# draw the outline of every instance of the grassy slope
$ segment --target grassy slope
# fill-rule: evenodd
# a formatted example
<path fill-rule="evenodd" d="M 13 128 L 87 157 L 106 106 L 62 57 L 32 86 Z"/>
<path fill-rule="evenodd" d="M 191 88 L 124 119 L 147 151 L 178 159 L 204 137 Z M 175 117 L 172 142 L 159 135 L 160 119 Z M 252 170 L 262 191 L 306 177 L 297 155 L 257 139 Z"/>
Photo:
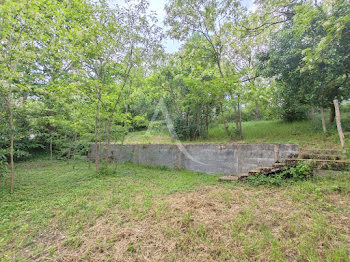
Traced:
<path fill-rule="evenodd" d="M 75 170 L 65 162 L 43 160 L 18 164 L 15 194 L 9 195 L 8 175 L 0 179 L 0 261 L 26 260 L 49 261 L 63 260 L 72 262 L 78 259 L 94 261 L 114 260 L 123 261 L 176 261 L 180 257 L 185 261 L 240 261 L 244 260 L 257 261 L 286 261 L 291 259 L 301 261 L 350 261 L 350 185 L 349 174 L 321 177 L 311 181 L 300 182 L 280 188 L 253 187 L 246 184 L 219 184 L 216 176 L 180 171 L 141 167 L 129 164 L 119 165 L 111 175 L 99 176 L 83 162 L 79 162 Z"/>
<path fill-rule="evenodd" d="M 243 125 L 244 140 L 231 139 L 227 138 L 222 124 L 211 126 L 209 130 L 209 135 L 208 139 L 202 139 L 194 141 L 186 141 L 186 143 L 227 143 L 231 142 L 248 143 L 296 143 L 304 147 L 321 148 L 339 148 L 339 140 L 334 126 L 328 127 L 330 130 L 327 134 L 323 134 L 320 123 L 315 121 L 304 121 L 289 123 L 275 120 L 275 121 L 244 122 Z M 174 142 L 166 131 L 165 129 L 160 131 L 153 131 L 150 135 L 146 135 L 145 131 L 134 132 L 129 134 L 126 138 L 125 143 L 174 143 Z M 350 144 L 350 137 L 347 135 L 347 144 Z M 229 124 L 231 130 L 233 130 L 234 124 Z"/>

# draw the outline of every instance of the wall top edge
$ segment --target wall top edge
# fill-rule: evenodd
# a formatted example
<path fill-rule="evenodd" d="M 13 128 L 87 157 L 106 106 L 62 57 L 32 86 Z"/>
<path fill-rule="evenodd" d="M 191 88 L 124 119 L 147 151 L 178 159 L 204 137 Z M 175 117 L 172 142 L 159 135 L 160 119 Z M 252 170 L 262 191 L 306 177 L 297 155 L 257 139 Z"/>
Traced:
<path fill-rule="evenodd" d="M 222 146 L 241 145 L 278 145 L 295 146 L 299 146 L 298 144 L 282 143 L 181 143 L 181 145 L 186 146 L 199 146 L 218 145 Z M 171 146 L 175 146 L 179 145 L 175 143 L 165 143 L 157 144 L 151 143 L 153 144 L 132 143 L 124 144 L 115 143 L 111 143 L 110 146 L 116 146 L 114 145 L 125 146 Z M 102 143 L 101 145 L 107 145 L 103 143 Z"/>

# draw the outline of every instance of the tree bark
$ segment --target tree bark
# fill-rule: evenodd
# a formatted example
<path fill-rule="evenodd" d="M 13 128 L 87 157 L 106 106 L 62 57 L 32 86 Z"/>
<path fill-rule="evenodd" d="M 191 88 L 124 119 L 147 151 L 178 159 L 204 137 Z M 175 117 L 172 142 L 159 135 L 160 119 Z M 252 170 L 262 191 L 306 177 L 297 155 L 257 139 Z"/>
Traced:
<path fill-rule="evenodd" d="M 333 101 L 334 105 L 336 117 L 336 120 L 337 128 L 341 144 L 341 145 L 344 150 L 345 146 L 345 140 L 341 125 L 341 118 L 340 113 L 338 100 L 335 100 Z"/>
<path fill-rule="evenodd" d="M 11 185 L 10 192 L 13 193 L 14 191 L 14 147 L 14 132 L 13 117 L 12 98 L 12 86 L 13 85 L 9 84 L 9 91 L 7 104 L 8 106 L 9 117 L 10 137 L 10 160 L 11 180 Z"/>
<path fill-rule="evenodd" d="M 110 133 L 111 127 L 111 121 L 108 121 L 107 124 L 107 146 L 106 151 L 105 162 L 106 168 L 108 168 L 110 155 L 110 139 L 111 131 Z"/>
<path fill-rule="evenodd" d="M 222 122 L 224 126 L 225 132 L 227 137 L 230 137 L 230 135 L 226 122 L 224 115 L 223 108 L 223 104 L 221 104 L 221 110 L 222 118 Z"/>
<path fill-rule="evenodd" d="M 327 131 L 325 117 L 324 113 L 324 109 L 322 106 L 320 109 L 321 113 L 321 117 L 322 123 L 323 132 L 326 133 Z"/>
<path fill-rule="evenodd" d="M 330 112 L 329 119 L 329 123 L 333 123 L 335 118 L 335 109 L 334 104 L 330 104 Z"/>
<path fill-rule="evenodd" d="M 99 163 L 100 149 L 99 136 L 98 138 L 99 132 L 99 124 L 100 106 L 100 97 L 101 95 L 99 89 L 98 91 L 97 107 L 96 111 L 95 122 L 95 151 L 96 149 L 95 157 L 95 161 L 96 171 L 99 172 Z"/>
<path fill-rule="evenodd" d="M 239 131 L 240 139 L 243 139 L 242 126 L 242 113 L 241 108 L 240 97 L 238 100 L 238 105 L 239 121 Z"/>
<path fill-rule="evenodd" d="M 258 121 L 259 121 L 259 107 L 258 103 L 256 103 L 255 108 L 255 120 Z"/>
<path fill-rule="evenodd" d="M 236 105 L 234 105 L 235 119 L 236 132 L 239 132 L 239 115 L 238 110 Z"/>
<path fill-rule="evenodd" d="M 124 144 L 124 142 L 126 134 L 128 131 L 127 117 L 128 113 L 128 103 L 126 103 L 125 106 L 125 115 L 124 126 L 124 130 L 122 140 L 122 144 Z"/>

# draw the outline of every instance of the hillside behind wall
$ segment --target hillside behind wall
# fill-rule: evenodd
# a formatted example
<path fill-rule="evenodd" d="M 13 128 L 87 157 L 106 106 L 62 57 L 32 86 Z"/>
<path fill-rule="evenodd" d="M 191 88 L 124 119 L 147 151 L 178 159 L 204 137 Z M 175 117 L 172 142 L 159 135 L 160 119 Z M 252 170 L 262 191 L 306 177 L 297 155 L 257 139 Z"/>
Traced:
<path fill-rule="evenodd" d="M 179 146 L 175 144 L 151 144 L 147 145 L 143 144 L 131 145 L 126 145 L 114 144 L 110 146 L 110 156 L 112 160 L 119 162 L 132 162 L 137 164 L 153 166 L 166 166 L 170 168 L 182 169 L 211 174 L 237 174 L 246 173 L 253 169 L 264 166 L 269 166 L 276 162 L 282 161 L 292 155 L 298 154 L 299 150 L 298 146 L 294 144 L 183 144 Z M 94 144 L 89 154 L 89 159 L 94 159 L 96 151 Z M 102 146 L 101 157 L 103 158 L 107 150 Z"/>

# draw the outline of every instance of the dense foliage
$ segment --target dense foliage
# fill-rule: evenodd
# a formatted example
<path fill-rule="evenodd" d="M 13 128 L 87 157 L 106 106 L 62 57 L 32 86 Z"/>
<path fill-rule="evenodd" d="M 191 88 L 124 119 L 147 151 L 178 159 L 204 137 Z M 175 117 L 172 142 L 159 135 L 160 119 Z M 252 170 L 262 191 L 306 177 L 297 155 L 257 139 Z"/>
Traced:
<path fill-rule="evenodd" d="M 292 120 L 304 118 L 307 110 L 304 105 L 308 104 L 318 107 L 331 107 L 330 122 L 334 120 L 333 100 L 337 99 L 341 101 L 350 97 L 349 82 L 350 64 L 350 47 L 349 43 L 350 37 L 350 22 L 349 18 L 350 6 L 348 1 L 325 1 L 320 5 L 309 3 L 301 4 L 290 7 L 289 12 L 293 14 L 293 19 L 288 20 L 279 31 L 274 34 L 268 50 L 260 56 L 262 74 L 268 77 L 274 77 L 281 87 L 281 100 L 285 119 Z"/>

